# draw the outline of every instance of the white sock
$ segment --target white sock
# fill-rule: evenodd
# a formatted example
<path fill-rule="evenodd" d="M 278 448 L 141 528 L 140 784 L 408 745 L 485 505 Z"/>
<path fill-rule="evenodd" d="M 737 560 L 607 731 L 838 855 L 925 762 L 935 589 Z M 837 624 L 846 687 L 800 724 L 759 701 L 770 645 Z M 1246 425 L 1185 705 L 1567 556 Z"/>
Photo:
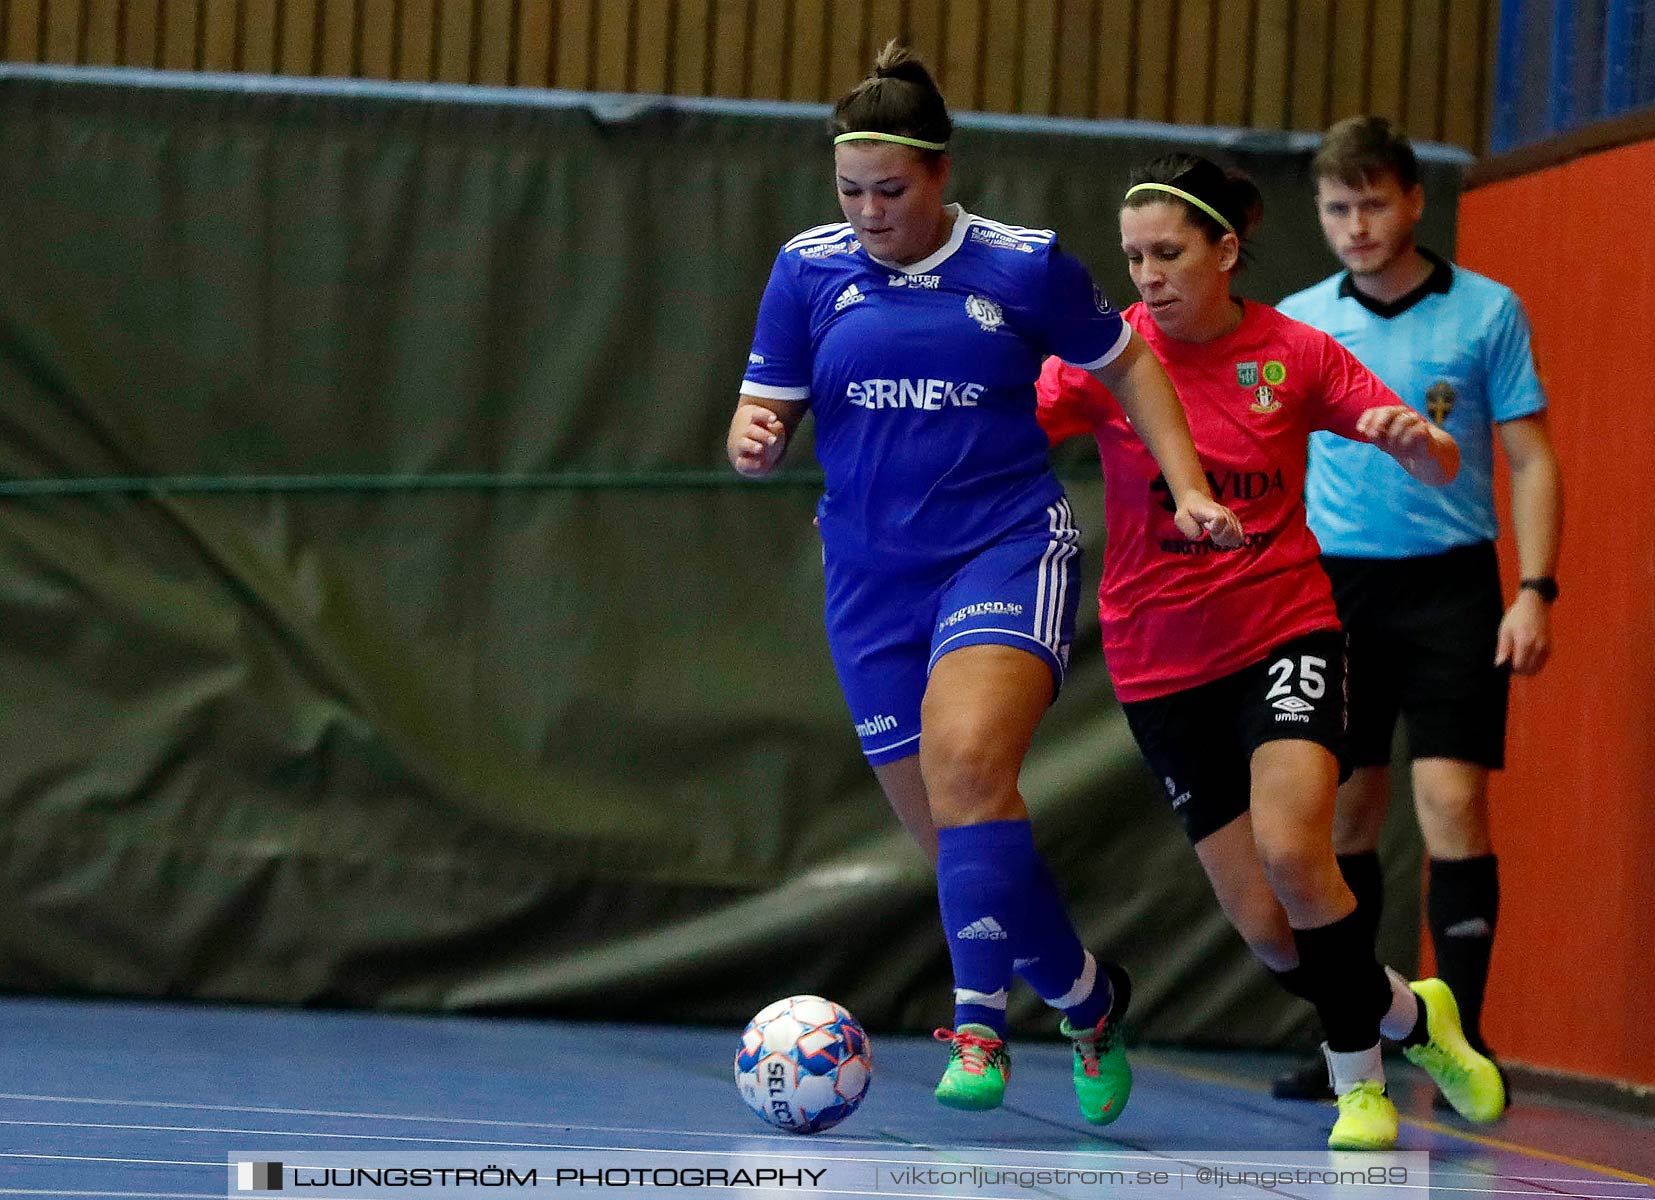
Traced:
<path fill-rule="evenodd" d="M 1385 1078 L 1381 1055 L 1380 1043 L 1376 1042 L 1371 1048 L 1352 1052 L 1334 1052 L 1323 1042 L 1322 1049 L 1328 1064 L 1330 1083 L 1335 1095 L 1343 1095 L 1364 1081 L 1378 1081 L 1383 1087 Z"/>
<path fill-rule="evenodd" d="M 1400 1041 L 1412 1031 L 1418 1018 L 1421 1003 L 1417 995 L 1410 989 L 1406 980 L 1389 966 L 1385 970 L 1391 985 L 1392 1001 L 1389 1009 L 1380 1022 L 1380 1031 L 1383 1036 L 1394 1041 Z"/>

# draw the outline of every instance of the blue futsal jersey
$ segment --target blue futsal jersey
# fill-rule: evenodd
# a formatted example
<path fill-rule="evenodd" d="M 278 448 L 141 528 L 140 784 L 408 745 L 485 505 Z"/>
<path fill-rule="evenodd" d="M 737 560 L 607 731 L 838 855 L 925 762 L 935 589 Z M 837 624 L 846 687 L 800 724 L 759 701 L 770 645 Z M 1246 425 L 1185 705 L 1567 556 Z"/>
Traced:
<path fill-rule="evenodd" d="M 923 261 L 904 266 L 879 262 L 863 250 L 848 222 L 821 226 L 792 238 L 778 255 L 762 300 L 741 393 L 758 398 L 808 402 L 816 417 L 816 451 L 827 481 L 817 514 L 829 558 L 883 570 L 922 570 L 964 558 L 1021 529 L 1045 529 L 1062 489 L 1049 469 L 1047 440 L 1036 419 L 1035 381 L 1048 354 L 1085 368 L 1105 365 L 1124 349 L 1132 333 L 1078 262 L 1058 248 L 1053 232 L 1000 224 L 950 207 L 956 216 L 948 243 Z"/>
<path fill-rule="evenodd" d="M 1413 301 L 1389 316 L 1368 308 L 1357 296 L 1348 274 L 1340 273 L 1282 301 L 1278 311 L 1329 333 L 1406 402 L 1456 438 L 1462 457 L 1457 479 L 1442 488 L 1419 483 L 1379 448 L 1324 433 L 1313 433 L 1305 496 L 1310 525 L 1326 555 L 1366 558 L 1400 558 L 1434 554 L 1498 537 L 1493 491 L 1493 431 L 1496 424 L 1539 413 L 1547 406 L 1531 354 L 1529 327 L 1518 298 L 1508 287 L 1437 259 L 1436 270 Z"/>

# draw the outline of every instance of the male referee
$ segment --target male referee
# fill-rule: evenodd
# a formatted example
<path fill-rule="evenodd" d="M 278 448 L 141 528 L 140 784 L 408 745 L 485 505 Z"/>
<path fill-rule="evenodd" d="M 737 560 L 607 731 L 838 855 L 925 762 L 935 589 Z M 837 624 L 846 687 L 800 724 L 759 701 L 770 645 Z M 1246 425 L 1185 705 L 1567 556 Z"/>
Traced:
<path fill-rule="evenodd" d="M 1426 203 L 1410 142 L 1382 117 L 1354 117 L 1330 127 L 1312 164 L 1317 210 L 1328 244 L 1347 269 L 1281 302 L 1280 311 L 1330 333 L 1407 402 L 1455 437 L 1463 452 L 1459 477 L 1445 488 L 1424 487 L 1374 447 L 1314 434 L 1305 499 L 1349 641 L 1349 745 L 1353 775 L 1339 792 L 1334 848 L 1370 930 L 1377 929 L 1383 882 L 1376 851 L 1388 797 L 1392 734 L 1399 713 L 1406 723 L 1416 809 L 1429 861 L 1427 913 L 1439 974 L 1457 998 L 1467 1039 L 1488 1054 L 1479 1025 L 1498 911 L 1498 873 L 1489 830 L 1488 772 L 1503 766 L 1509 675 L 1535 675 L 1547 661 L 1561 521 L 1561 480 L 1545 422 L 1546 403 L 1532 357 L 1527 320 L 1513 291 L 1416 246 L 1415 230 Z M 1509 607 L 1502 596 L 1494 544 L 1498 529 L 1491 481 L 1495 431 L 1511 466 L 1512 513 L 1522 581 Z M 1331 1096 L 1320 1062 L 1277 1079 L 1273 1094 L 1287 1099 Z"/>

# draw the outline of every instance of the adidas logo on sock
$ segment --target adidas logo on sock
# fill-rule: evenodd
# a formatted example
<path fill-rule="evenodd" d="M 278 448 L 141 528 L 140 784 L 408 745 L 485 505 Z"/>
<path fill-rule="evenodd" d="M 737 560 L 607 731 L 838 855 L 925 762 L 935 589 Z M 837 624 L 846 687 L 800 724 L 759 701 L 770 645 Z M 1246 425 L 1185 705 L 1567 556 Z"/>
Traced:
<path fill-rule="evenodd" d="M 1007 940 L 1008 934 L 992 916 L 985 916 L 960 929 L 955 935 L 957 939 L 976 940 Z"/>

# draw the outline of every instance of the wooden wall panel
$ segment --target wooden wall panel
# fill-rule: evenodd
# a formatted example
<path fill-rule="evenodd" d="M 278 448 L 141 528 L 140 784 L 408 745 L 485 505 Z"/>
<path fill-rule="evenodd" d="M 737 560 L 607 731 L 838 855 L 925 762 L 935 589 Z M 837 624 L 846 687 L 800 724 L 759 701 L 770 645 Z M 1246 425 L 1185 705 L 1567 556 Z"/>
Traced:
<path fill-rule="evenodd" d="M 1484 6 L 1476 0 L 1448 0 L 1449 19 L 1445 48 L 1447 59 L 1442 137 L 1468 147 L 1482 140 L 1484 46 L 1483 42 Z"/>
<path fill-rule="evenodd" d="M 39 62 L 43 56 L 42 37 L 44 30 L 43 0 L 0 0 L 0 34 L 0 48 L 8 60 Z"/>
<path fill-rule="evenodd" d="M 74 63 L 811 101 L 830 101 L 864 76 L 880 46 L 893 36 L 912 46 L 933 69 L 954 109 L 1313 130 L 1352 112 L 1392 115 L 1417 137 L 1485 148 L 1499 0 L 0 0 L 0 56 L 12 61 Z"/>
<path fill-rule="evenodd" d="M 1229 3 L 1219 0 L 1213 26 L 1211 103 L 1208 119 L 1214 124 L 1225 126 L 1243 126 L 1250 123 L 1249 98 L 1259 61 L 1258 49 L 1254 40 L 1256 13 L 1256 5 L 1245 3 Z"/>
<path fill-rule="evenodd" d="M 752 31 L 747 27 L 748 6 L 745 0 L 715 0 L 712 12 L 713 21 L 711 41 L 712 55 L 712 94 L 725 97 L 739 97 L 746 94 L 746 73 Z M 774 17 L 776 11 L 773 7 L 769 10 Z"/>
<path fill-rule="evenodd" d="M 1209 98 L 1213 81 L 1214 65 L 1211 60 L 1214 29 L 1213 0 L 1182 0 L 1174 6 L 1174 53 L 1168 68 L 1172 84 L 1171 119 L 1182 124 L 1205 124 L 1211 121 Z"/>
<path fill-rule="evenodd" d="M 711 0 L 679 0 L 673 6 L 675 19 L 672 46 L 673 59 L 669 64 L 669 92 L 684 95 L 706 95 L 710 76 L 708 58 L 708 37 Z"/>
<path fill-rule="evenodd" d="M 906 30 L 907 44 L 929 64 L 938 64 L 942 57 L 942 42 L 945 14 L 945 0 L 908 0 Z M 1079 0 L 1083 5 L 1088 0 Z"/>
<path fill-rule="evenodd" d="M 320 43 L 317 64 L 318 74 L 335 78 L 356 74 L 355 59 L 358 21 L 356 11 L 358 1 L 321 0 L 318 33 Z M 510 4 L 510 0 L 493 0 Z"/>
<path fill-rule="evenodd" d="M 1030 3 L 1026 5 L 1023 26 L 1017 31 L 1023 45 L 1020 57 L 1018 111 L 1035 115 L 1052 115 L 1056 110 L 1055 75 L 1058 61 L 1056 5 L 1052 3 Z"/>
<path fill-rule="evenodd" d="M 552 86 L 562 89 L 583 91 L 592 89 L 594 80 L 593 37 L 595 29 L 594 8 L 601 0 L 561 0 L 554 38 L 554 71 Z M 698 4 L 701 11 L 701 44 L 699 48 L 704 62 L 708 0 Z"/>
<path fill-rule="evenodd" d="M 1370 55 L 1371 12 L 1372 0 L 1332 0 L 1330 44 L 1321 50 L 1330 59 L 1329 118 L 1334 121 L 1365 112 Z"/>
<path fill-rule="evenodd" d="M 982 0 L 955 0 L 948 8 L 945 31 L 943 69 L 938 80 L 953 106 L 960 109 L 983 109 L 981 80 L 984 73 L 981 37 L 983 9 Z"/>
<path fill-rule="evenodd" d="M 604 0 L 597 5 L 596 20 L 593 32 L 594 42 L 592 87 L 601 91 L 626 91 L 631 89 L 630 70 L 634 20 L 633 4 L 626 0 Z"/>
<path fill-rule="evenodd" d="M 792 19 L 791 5 L 780 0 L 771 0 L 766 4 L 757 5 L 762 9 L 774 8 L 773 19 L 759 19 L 753 23 L 752 49 L 749 57 L 745 95 L 780 98 L 786 94 L 788 58 Z"/>
<path fill-rule="evenodd" d="M 395 79 L 429 81 L 433 76 L 433 51 L 436 41 L 435 32 L 436 0 L 398 0 L 395 25 L 397 36 L 393 44 L 392 71 Z M 258 0 L 245 0 L 250 10 Z"/>
<path fill-rule="evenodd" d="M 1329 123 L 1329 95 L 1333 42 L 1333 0 L 1299 0 L 1294 5 L 1294 48 L 1291 77 L 1289 129 L 1317 129 Z"/>
<path fill-rule="evenodd" d="M 795 101 L 814 101 L 822 99 L 826 93 L 827 32 L 829 0 L 794 0 L 786 84 L 783 98 Z"/>
<path fill-rule="evenodd" d="M 280 53 L 277 63 L 277 72 L 286 75 L 313 75 L 319 67 L 317 31 L 320 17 L 319 0 L 285 0 L 282 10 L 281 21 Z M 185 7 L 179 0 L 169 0 L 169 9 Z"/>
<path fill-rule="evenodd" d="M 513 81 L 516 85 L 541 88 L 550 86 L 553 38 L 554 6 L 549 2 L 521 4 L 518 11 L 516 34 L 517 46 L 514 62 Z M 665 41 L 656 48 L 663 70 L 671 58 Z M 655 90 L 664 91 L 667 87 L 665 75 Z M 376 0 L 383 4 L 389 0 Z"/>
<path fill-rule="evenodd" d="M 1406 58 L 1408 41 L 1411 0 L 1374 0 L 1370 53 L 1371 57 L 1367 94 L 1363 107 L 1367 110 L 1400 115 L 1403 111 L 1403 93 L 1409 65 Z"/>
<path fill-rule="evenodd" d="M 1173 75 L 1173 48 L 1177 30 L 1178 0 L 1137 0 L 1136 27 L 1134 41 L 1134 84 L 1131 109 L 1124 115 L 1159 121 L 1173 120 L 1172 103 L 1176 81 Z"/>
<path fill-rule="evenodd" d="M 1089 117 L 1092 111 L 1093 80 L 1097 53 L 1095 26 L 1095 6 L 1088 0 L 1062 0 L 1058 13 L 1057 33 L 1058 45 L 1053 65 L 1056 73 L 1055 112 L 1064 117 Z"/>
<path fill-rule="evenodd" d="M 1134 5 L 1112 3 L 1102 0 L 1095 17 L 1097 55 L 1093 63 L 1096 77 L 1093 89 L 1094 105 L 1091 117 L 1124 117 L 1132 112 L 1132 97 L 1134 93 L 1136 60 L 1134 55 L 1137 15 Z"/>
<path fill-rule="evenodd" d="M 1442 118 L 1441 104 L 1447 0 L 1412 0 L 1409 38 L 1406 54 L 1408 69 L 1401 117 L 1405 128 L 1440 129 Z"/>
<path fill-rule="evenodd" d="M 44 61 L 57 64 L 72 64 L 79 60 L 82 52 L 80 45 L 83 11 L 80 0 L 47 0 L 44 13 L 45 25 L 40 38 Z"/>
<path fill-rule="evenodd" d="M 1278 129 L 1291 127 L 1291 95 L 1295 24 L 1293 0 L 1257 0 L 1246 124 L 1260 129 Z"/>

